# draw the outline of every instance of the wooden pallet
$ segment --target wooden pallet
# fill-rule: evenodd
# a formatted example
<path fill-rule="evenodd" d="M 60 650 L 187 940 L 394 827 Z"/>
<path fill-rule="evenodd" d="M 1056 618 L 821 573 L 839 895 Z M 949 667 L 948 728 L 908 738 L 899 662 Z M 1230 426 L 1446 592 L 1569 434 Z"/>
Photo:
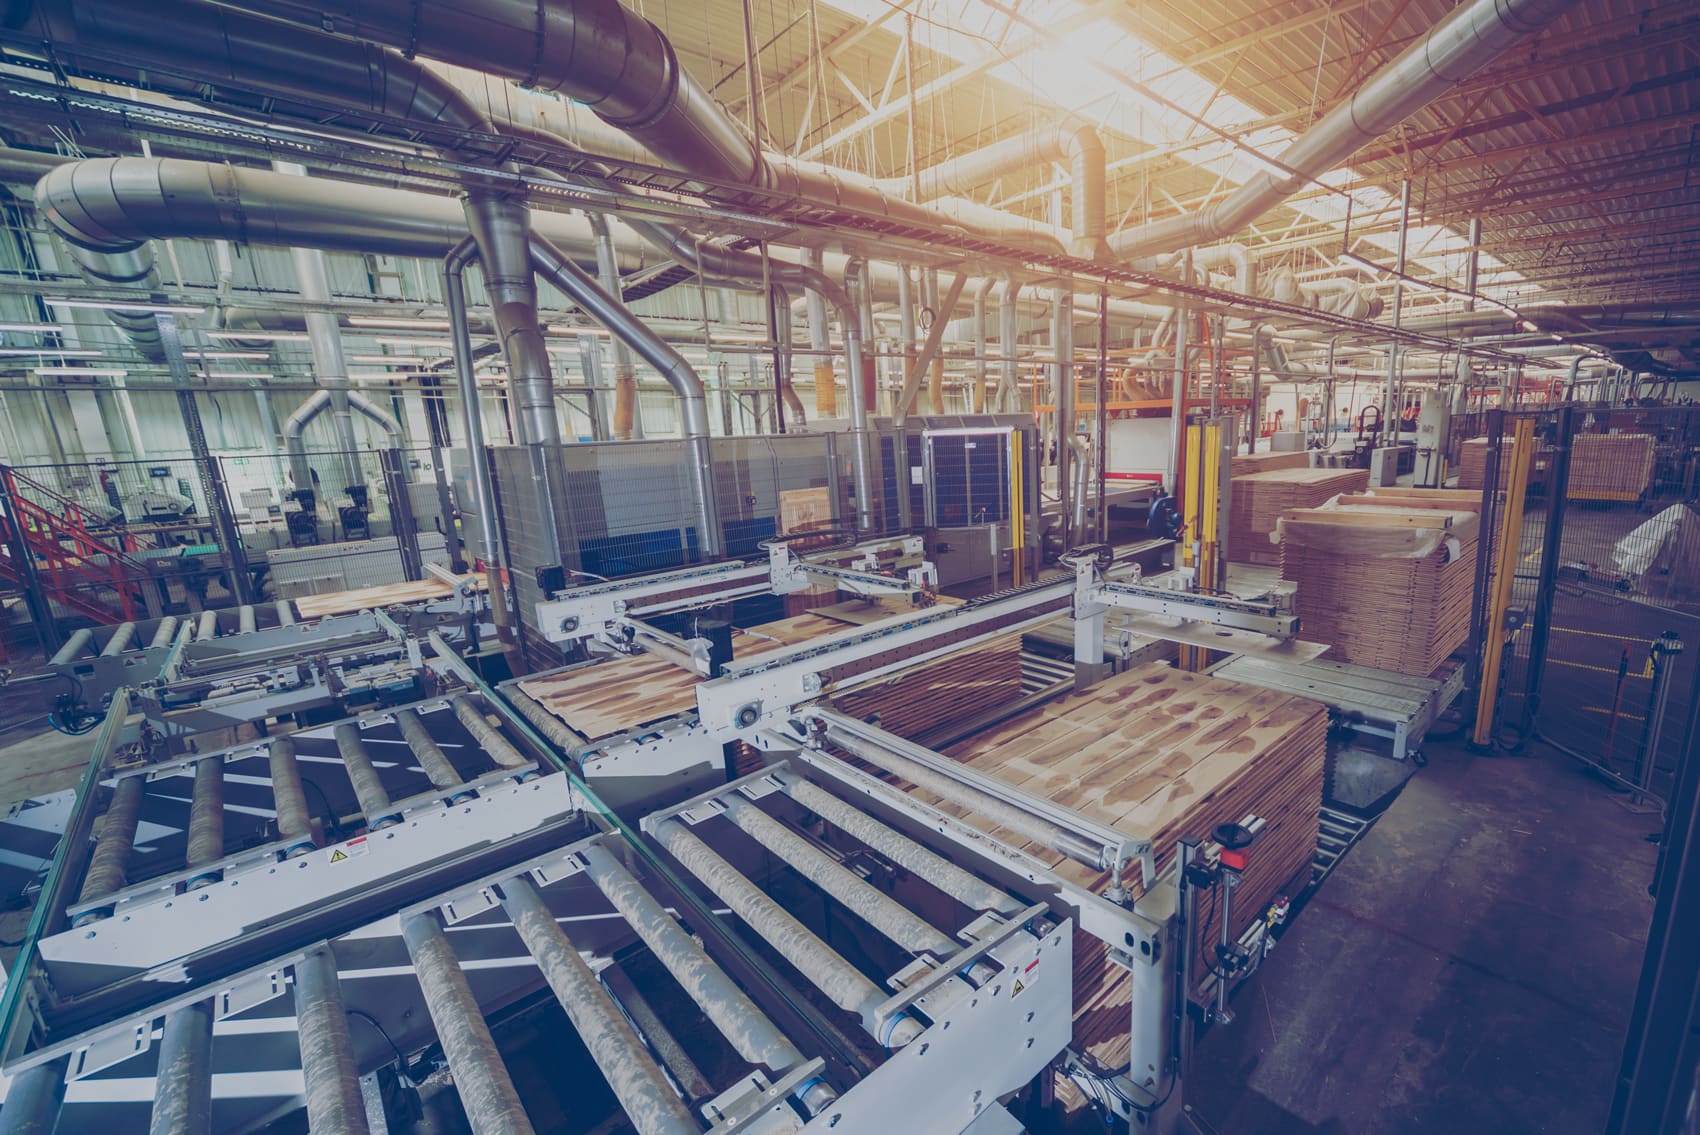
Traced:
<path fill-rule="evenodd" d="M 1461 444 L 1457 483 L 1458 490 L 1474 490 L 1479 492 L 1486 484 L 1486 464 L 1489 451 L 1489 439 L 1484 437 L 1467 440 Z M 1513 455 L 1512 438 L 1502 438 L 1497 475 L 1497 488 L 1502 491 L 1507 487 Z M 1529 462 L 1529 481 L 1534 481 L 1540 462 L 1538 449 L 1536 457 Z"/>
<path fill-rule="evenodd" d="M 1275 565 L 1280 561 L 1279 547 L 1269 540 L 1282 513 L 1290 509 L 1316 507 L 1342 493 L 1358 493 L 1368 486 L 1369 471 L 1303 467 L 1283 468 L 1236 477 L 1231 480 L 1228 550 L 1232 562 Z"/>
<path fill-rule="evenodd" d="M 1269 824 L 1253 848 L 1251 865 L 1236 893 L 1233 933 L 1241 933 L 1293 879 L 1302 876 L 1314 852 L 1324 772 L 1327 720 L 1325 707 L 1311 702 L 1157 664 L 1138 668 L 1024 714 L 948 750 L 950 755 L 982 772 L 1073 809 L 1127 833 L 1152 839 L 1160 873 L 1172 862 L 1181 835 L 1208 835 L 1216 825 L 1260 814 Z M 1131 991 L 1126 972 L 1110 963 L 1102 943 L 1078 933 L 1075 954 L 1075 1041 L 1111 1068 L 1126 1063 Z M 1108 874 L 1085 868 L 969 814 L 962 817 L 1045 861 L 1073 882 L 1100 891 L 1111 883 Z M 1205 907 L 1205 941 L 1214 941 L 1219 916 Z"/>
<path fill-rule="evenodd" d="M 298 618 L 304 621 L 367 610 L 448 598 L 454 592 L 449 584 L 435 578 L 395 583 L 296 598 L 292 600 Z M 487 582 L 483 573 L 474 573 L 474 587 L 480 591 L 486 590 Z"/>

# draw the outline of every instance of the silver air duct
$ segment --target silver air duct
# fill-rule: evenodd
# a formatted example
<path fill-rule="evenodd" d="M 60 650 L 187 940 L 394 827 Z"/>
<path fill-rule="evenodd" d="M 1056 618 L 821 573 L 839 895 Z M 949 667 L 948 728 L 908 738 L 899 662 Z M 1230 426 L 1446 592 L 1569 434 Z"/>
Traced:
<path fill-rule="evenodd" d="M 1576 0 L 1473 0 L 1455 10 L 1368 80 L 1350 100 L 1337 106 L 1278 157 L 1293 174 L 1258 173 L 1227 198 L 1193 213 L 1146 224 L 1110 238 L 1110 248 L 1123 259 L 1149 256 L 1212 243 L 1235 234 L 1361 148 L 1474 73 L 1521 39 L 1542 29 L 1571 7 Z"/>

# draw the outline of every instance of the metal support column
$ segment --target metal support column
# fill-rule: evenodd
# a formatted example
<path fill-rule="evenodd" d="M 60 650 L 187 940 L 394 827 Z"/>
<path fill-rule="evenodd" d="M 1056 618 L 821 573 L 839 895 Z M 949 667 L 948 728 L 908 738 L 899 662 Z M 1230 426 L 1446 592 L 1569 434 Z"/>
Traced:
<path fill-rule="evenodd" d="M 1540 695 L 1550 637 L 1550 619 L 1556 592 L 1556 582 L 1562 542 L 1574 424 L 1573 409 L 1567 406 L 1560 411 L 1557 421 L 1557 433 L 1546 484 L 1547 504 L 1536 598 L 1530 622 L 1530 639 L 1521 727 L 1522 734 L 1528 734 L 1540 704 Z"/>
<path fill-rule="evenodd" d="M 403 454 L 395 448 L 386 448 L 379 451 L 380 468 L 388 498 L 392 534 L 396 540 L 404 578 L 408 580 L 420 580 L 425 578 L 417 524 L 413 515 Z"/>

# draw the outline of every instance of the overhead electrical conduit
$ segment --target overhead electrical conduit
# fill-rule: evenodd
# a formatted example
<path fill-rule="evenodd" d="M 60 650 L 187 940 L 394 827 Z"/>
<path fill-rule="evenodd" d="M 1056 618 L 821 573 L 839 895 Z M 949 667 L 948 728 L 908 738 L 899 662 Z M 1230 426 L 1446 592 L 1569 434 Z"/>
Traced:
<path fill-rule="evenodd" d="M 1145 257 L 1216 242 L 1240 232 L 1265 213 L 1350 157 L 1353 153 L 1463 81 L 1521 39 L 1542 29 L 1575 4 L 1576 0 L 1468 0 L 1369 79 L 1350 100 L 1338 105 L 1288 147 L 1276 160 L 1293 174 L 1258 173 L 1227 197 L 1193 213 L 1152 222 L 1110 237 L 1110 249 L 1122 258 Z"/>

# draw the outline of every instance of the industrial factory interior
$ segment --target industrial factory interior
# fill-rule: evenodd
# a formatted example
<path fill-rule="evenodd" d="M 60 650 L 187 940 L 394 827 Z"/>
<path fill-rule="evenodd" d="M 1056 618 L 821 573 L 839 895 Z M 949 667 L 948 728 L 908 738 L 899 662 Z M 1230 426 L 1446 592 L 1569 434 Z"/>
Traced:
<path fill-rule="evenodd" d="M 1700 1135 L 1700 0 L 0 0 L 0 1135 Z"/>

